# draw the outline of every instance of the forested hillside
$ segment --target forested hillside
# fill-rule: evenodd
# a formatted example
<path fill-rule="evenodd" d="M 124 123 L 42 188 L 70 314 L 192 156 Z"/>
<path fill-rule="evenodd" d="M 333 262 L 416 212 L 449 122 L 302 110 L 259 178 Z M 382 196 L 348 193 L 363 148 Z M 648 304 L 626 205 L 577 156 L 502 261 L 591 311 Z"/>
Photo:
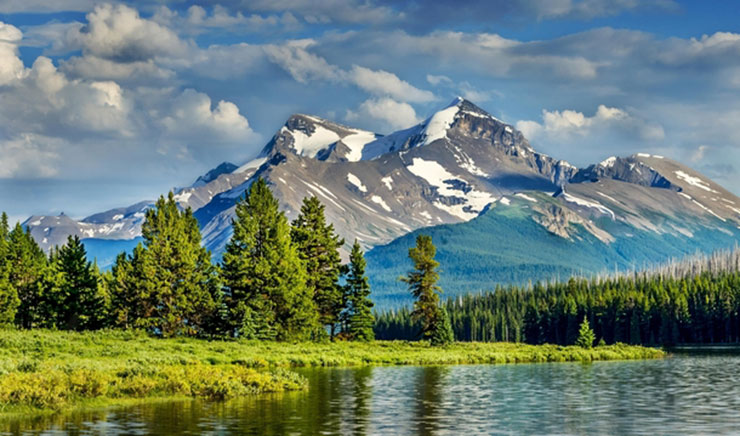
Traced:
<path fill-rule="evenodd" d="M 497 287 L 493 292 L 448 299 L 446 307 L 451 319 L 456 339 L 464 341 L 508 341 L 533 343 L 574 344 L 579 325 L 586 316 L 598 339 L 610 343 L 621 342 L 635 344 L 664 345 L 683 343 L 740 343 L 740 249 L 708 255 L 699 255 L 680 261 L 674 261 L 647 271 L 591 279 L 575 278 L 563 281 L 523 286 Z M 376 326 L 376 337 L 384 339 L 415 337 L 418 328 L 412 322 L 406 309 L 380 313 Z"/>

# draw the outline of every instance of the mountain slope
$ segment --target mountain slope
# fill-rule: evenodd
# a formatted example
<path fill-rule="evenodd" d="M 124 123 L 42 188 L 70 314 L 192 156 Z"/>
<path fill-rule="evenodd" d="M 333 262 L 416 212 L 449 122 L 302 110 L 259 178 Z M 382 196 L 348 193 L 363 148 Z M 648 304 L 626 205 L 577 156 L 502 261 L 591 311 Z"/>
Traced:
<path fill-rule="evenodd" d="M 327 217 L 349 244 L 357 238 L 367 250 L 375 296 L 388 302 L 405 299 L 405 290 L 394 280 L 408 269 L 406 255 L 416 230 L 433 234 L 445 269 L 443 285 L 450 294 L 490 288 L 493 283 L 545 279 L 577 273 L 585 274 L 658 262 L 668 257 L 732 246 L 737 238 L 740 221 L 740 199 L 702 175 L 670 159 L 644 154 L 611 158 L 582 169 L 535 151 L 521 132 L 460 97 L 418 125 L 384 136 L 303 114 L 292 115 L 254 159 L 239 166 L 224 163 L 197 179 L 194 184 L 175 192 L 180 206 L 192 208 L 202 227 L 203 241 L 217 260 L 230 236 L 235 203 L 257 177 L 265 177 L 289 218 L 295 218 L 305 196 L 316 196 L 325 204 Z M 63 242 L 68 234 L 77 234 L 91 240 L 92 253 L 111 258 L 109 245 L 130 246 L 139 235 L 144 212 L 152 202 L 143 202 L 127 208 L 117 209 L 76 221 L 66 217 L 32 217 L 25 223 L 44 249 Z"/>

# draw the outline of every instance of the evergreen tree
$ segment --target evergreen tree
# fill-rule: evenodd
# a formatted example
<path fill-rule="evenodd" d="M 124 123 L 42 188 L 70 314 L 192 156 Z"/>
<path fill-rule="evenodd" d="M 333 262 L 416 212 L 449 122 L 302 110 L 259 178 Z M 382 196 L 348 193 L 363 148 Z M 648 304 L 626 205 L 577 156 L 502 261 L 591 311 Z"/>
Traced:
<path fill-rule="evenodd" d="M 10 263 L 8 258 L 9 250 L 9 235 L 10 231 L 7 214 L 4 211 L 0 217 L 0 326 L 6 326 L 13 323 L 20 302 L 15 288 L 12 284 L 10 278 Z"/>
<path fill-rule="evenodd" d="M 592 348 L 595 340 L 595 335 L 589 324 L 588 319 L 584 316 L 583 322 L 581 324 L 579 330 L 578 337 L 576 340 L 575 345 L 579 346 L 583 348 Z"/>
<path fill-rule="evenodd" d="M 432 345 L 446 345 L 454 342 L 454 334 L 447 310 L 443 307 L 438 307 L 438 318 L 440 321 L 437 327 L 433 332 L 430 339 Z"/>
<path fill-rule="evenodd" d="M 20 302 L 15 317 L 15 321 L 18 326 L 28 329 L 34 327 L 41 321 L 40 310 L 40 295 L 41 281 L 47 262 L 46 256 L 35 241 L 28 230 L 24 230 L 18 222 L 8 236 L 7 260 L 8 264 L 10 285 L 15 289 Z"/>
<path fill-rule="evenodd" d="M 44 307 L 44 324 L 51 325 L 64 330 L 85 330 L 102 328 L 105 317 L 105 300 L 99 284 L 99 273 L 95 265 L 87 260 L 87 256 L 85 248 L 78 236 L 69 236 L 66 244 L 51 254 L 47 271 L 42 297 L 42 303 Z"/>
<path fill-rule="evenodd" d="M 318 312 L 319 323 L 329 328 L 330 338 L 334 339 L 339 318 L 344 306 L 343 290 L 339 283 L 339 279 L 343 269 L 339 252 L 339 248 L 344 244 L 344 240 L 337 235 L 332 224 L 327 225 L 325 217 L 325 206 L 314 196 L 304 198 L 299 215 L 292 223 L 291 238 L 297 249 L 306 271 L 306 287 L 313 296 Z"/>
<path fill-rule="evenodd" d="M 197 221 L 189 208 L 181 212 L 174 199 L 174 194 L 170 192 L 167 199 L 160 197 L 154 208 L 147 210 L 142 232 L 144 243 L 136 248 L 132 256 L 121 255 L 116 259 L 110 284 L 112 296 L 113 316 L 117 324 L 147 329 L 162 336 L 189 335 L 202 334 L 207 320 L 215 308 L 214 297 L 220 290 L 218 270 L 210 261 L 211 253 L 200 245 L 201 237 Z"/>
<path fill-rule="evenodd" d="M 291 240 L 290 227 L 286 217 L 279 209 L 279 204 L 263 179 L 259 178 L 250 187 L 247 193 L 236 205 L 236 218 L 233 222 L 233 235 L 226 247 L 222 267 L 225 290 L 225 303 L 229 310 L 229 317 L 234 333 L 242 337 L 250 338 L 288 340 L 309 338 L 318 326 L 315 304 L 311 292 L 306 286 L 306 272 L 296 249 Z"/>
<path fill-rule="evenodd" d="M 143 304 L 145 298 L 144 287 L 140 284 L 143 280 L 142 275 L 141 259 L 145 250 L 143 244 L 139 243 L 134 249 L 131 256 L 124 252 L 118 255 L 107 277 L 107 286 L 109 290 L 110 301 L 109 320 L 110 325 L 127 329 L 137 328 L 139 320 L 144 319 L 152 315 L 149 306 Z"/>
<path fill-rule="evenodd" d="M 363 252 L 357 240 L 355 240 L 350 254 L 348 270 L 345 289 L 346 297 L 346 308 L 344 316 L 346 320 L 346 330 L 351 339 L 362 341 L 371 341 L 375 338 L 373 327 L 375 323 L 375 319 L 372 312 L 373 303 L 370 298 L 370 287 L 368 279 L 365 275 L 366 263 Z"/>
<path fill-rule="evenodd" d="M 439 278 L 439 274 L 436 269 L 440 265 L 434 258 L 436 250 L 431 237 L 427 235 L 418 235 L 416 239 L 416 246 L 409 249 L 409 257 L 414 263 L 414 270 L 410 271 L 407 277 L 401 277 L 402 281 L 408 284 L 410 291 L 416 300 L 414 304 L 414 309 L 411 315 L 413 320 L 421 324 L 421 334 L 424 339 L 435 340 L 436 337 L 443 337 L 447 334 L 443 331 L 445 320 L 443 314 L 439 307 L 441 288 L 436 284 Z"/>

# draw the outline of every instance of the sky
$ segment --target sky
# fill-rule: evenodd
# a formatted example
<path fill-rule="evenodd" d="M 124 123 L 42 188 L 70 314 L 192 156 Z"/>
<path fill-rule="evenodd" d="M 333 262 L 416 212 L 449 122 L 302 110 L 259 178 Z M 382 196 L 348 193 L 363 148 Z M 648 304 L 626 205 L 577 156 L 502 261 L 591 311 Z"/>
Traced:
<path fill-rule="evenodd" d="M 218 0 L 205 2 L 154 0 L 107 2 L 92 0 L 0 0 L 0 208 L 17 221 L 32 215 L 66 213 L 74 218 L 152 198 L 187 184 L 225 160 L 239 165 L 257 154 L 292 113 L 307 113 L 384 134 L 418 123 L 460 95 L 521 130 L 537 150 L 583 167 L 611 156 L 644 152 L 660 154 L 690 166 L 740 195 L 740 4 L 735 0 L 693 1 L 669 0 L 486 0 L 452 1 L 340 0 Z"/>

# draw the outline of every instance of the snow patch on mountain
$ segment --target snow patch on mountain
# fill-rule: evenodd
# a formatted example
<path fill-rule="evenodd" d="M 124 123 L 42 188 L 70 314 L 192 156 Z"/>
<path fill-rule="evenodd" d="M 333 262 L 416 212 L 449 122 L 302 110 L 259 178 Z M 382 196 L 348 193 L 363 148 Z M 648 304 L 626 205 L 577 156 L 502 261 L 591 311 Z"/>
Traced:
<path fill-rule="evenodd" d="M 393 179 L 391 176 L 388 176 L 381 178 L 381 182 L 383 182 L 389 191 L 393 189 L 392 185 L 393 181 Z"/>
<path fill-rule="evenodd" d="M 358 132 L 344 137 L 341 140 L 350 150 L 346 157 L 347 160 L 352 161 L 358 161 L 363 159 L 363 150 L 366 144 L 376 141 L 377 135 L 371 132 L 363 131 L 356 131 Z"/>
<path fill-rule="evenodd" d="M 522 198 L 531 202 L 535 202 L 536 204 L 537 200 L 536 199 L 530 196 L 523 193 L 516 193 L 515 196 Z"/>
<path fill-rule="evenodd" d="M 348 173 L 347 176 L 348 181 L 355 186 L 362 192 L 365 193 L 367 192 L 367 188 L 357 176 L 351 173 Z"/>
<path fill-rule="evenodd" d="M 261 166 L 267 161 L 267 157 L 259 157 L 248 162 L 240 167 L 233 172 L 236 173 L 241 173 L 251 169 L 255 169 L 260 167 Z"/>
<path fill-rule="evenodd" d="M 290 130 L 284 126 L 282 132 L 289 132 L 293 139 L 292 148 L 298 155 L 313 158 L 321 151 L 330 145 L 335 143 L 341 139 L 339 135 L 335 132 L 325 128 L 318 124 L 314 126 L 314 131 L 310 135 L 298 130 Z"/>
<path fill-rule="evenodd" d="M 680 170 L 674 171 L 674 172 L 678 178 L 693 186 L 697 187 L 701 189 L 709 192 L 718 193 L 715 189 L 710 188 L 708 183 L 700 178 L 692 176 Z"/>
<path fill-rule="evenodd" d="M 380 196 L 376 195 L 372 195 L 370 199 L 373 202 L 380 205 L 382 208 L 388 212 L 392 212 L 392 210 L 387 204 Z"/>
<path fill-rule="evenodd" d="M 425 139 L 422 145 L 427 145 L 437 140 L 446 138 L 448 130 L 454 121 L 459 111 L 459 107 L 455 104 L 434 114 L 427 122 L 424 131 Z"/>
<path fill-rule="evenodd" d="M 611 216 L 612 220 L 616 219 L 615 213 L 610 209 L 603 205 L 597 202 L 588 200 L 578 197 L 572 195 L 564 192 L 563 195 L 563 199 L 567 202 L 573 203 L 583 207 L 594 209 L 598 210 L 600 213 Z"/>

